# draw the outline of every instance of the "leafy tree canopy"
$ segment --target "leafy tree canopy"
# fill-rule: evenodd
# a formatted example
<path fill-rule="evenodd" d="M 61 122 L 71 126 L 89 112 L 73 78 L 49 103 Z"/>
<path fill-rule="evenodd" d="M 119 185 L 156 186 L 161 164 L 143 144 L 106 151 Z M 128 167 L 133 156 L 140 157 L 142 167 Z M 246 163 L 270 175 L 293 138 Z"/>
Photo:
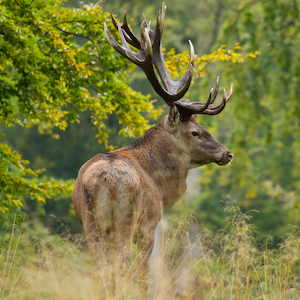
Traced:
<path fill-rule="evenodd" d="M 22 0 L 15 1 L 1 1 L 0 6 L 0 93 L 1 97 L 0 114 L 0 122 L 9 126 L 16 125 L 28 127 L 38 125 L 41 133 L 51 133 L 54 128 L 64 129 L 68 126 L 68 122 L 79 122 L 78 111 L 90 110 L 92 115 L 92 123 L 98 129 L 97 136 L 99 141 L 107 145 L 108 131 L 103 120 L 107 118 L 107 114 L 116 113 L 122 126 L 121 132 L 126 135 L 142 134 L 148 125 L 148 121 L 140 112 L 144 112 L 153 117 L 157 117 L 160 113 L 147 98 L 129 88 L 126 82 L 126 74 L 127 62 L 115 54 L 109 44 L 104 41 L 103 24 L 107 16 L 98 5 L 85 7 L 81 9 L 62 8 L 62 1 Z M 17 152 L 11 150 L 8 145 L 1 143 L 0 148 L 0 200 L 0 210 L 5 211 L 11 206 L 18 206 L 22 205 L 21 197 L 30 197 L 39 201 L 43 201 L 59 192 L 69 192 L 73 186 L 48 180 L 44 182 L 28 179 L 37 176 L 43 170 L 33 171 L 25 166 L 28 162 L 23 160 Z"/>

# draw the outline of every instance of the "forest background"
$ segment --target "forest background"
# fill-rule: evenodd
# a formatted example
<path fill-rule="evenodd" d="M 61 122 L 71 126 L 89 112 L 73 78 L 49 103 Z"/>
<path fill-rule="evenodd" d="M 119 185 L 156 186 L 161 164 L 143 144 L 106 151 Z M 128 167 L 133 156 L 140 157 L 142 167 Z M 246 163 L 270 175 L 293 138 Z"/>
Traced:
<path fill-rule="evenodd" d="M 80 166 L 98 152 L 107 152 L 110 145 L 121 147 L 130 143 L 144 132 L 147 127 L 156 123 L 168 109 L 152 91 L 141 71 L 135 69 L 111 50 L 103 35 L 103 22 L 109 16 L 98 13 L 101 5 L 103 13 L 112 11 L 121 19 L 126 8 L 136 33 L 142 18 L 142 11 L 154 23 L 157 11 L 161 6 L 161 1 L 114 1 L 100 2 L 98 6 L 71 1 L 63 5 L 67 8 L 62 12 L 58 1 L 2 1 L 0 15 L 0 130 L 1 136 L 0 157 L 0 231 L 5 233 L 7 222 L 40 222 L 53 234 L 62 234 L 66 228 L 73 234 L 82 231 L 71 204 L 71 188 Z M 192 172 L 193 183 L 185 197 L 172 209 L 165 212 L 165 218 L 172 220 L 179 216 L 192 214 L 201 229 L 214 232 L 223 227 L 228 212 L 224 209 L 229 203 L 235 202 L 243 212 L 252 211 L 252 223 L 256 226 L 255 235 L 264 239 L 266 234 L 274 247 L 291 232 L 293 226 L 300 227 L 300 10 L 300 2 L 295 0 L 241 1 L 212 0 L 208 1 L 181 0 L 167 2 L 168 7 L 162 43 L 170 58 L 168 65 L 173 68 L 186 66 L 188 59 L 188 38 L 192 41 L 199 59 L 198 73 L 187 97 L 193 101 L 204 101 L 219 75 L 221 88 L 229 88 L 231 81 L 234 86 L 233 96 L 223 113 L 215 117 L 201 116 L 198 121 L 215 137 L 234 153 L 235 158 L 231 165 L 222 168 L 211 164 Z M 30 161 L 30 170 L 22 160 Z M 81 8 L 77 12 L 73 7 Z"/>

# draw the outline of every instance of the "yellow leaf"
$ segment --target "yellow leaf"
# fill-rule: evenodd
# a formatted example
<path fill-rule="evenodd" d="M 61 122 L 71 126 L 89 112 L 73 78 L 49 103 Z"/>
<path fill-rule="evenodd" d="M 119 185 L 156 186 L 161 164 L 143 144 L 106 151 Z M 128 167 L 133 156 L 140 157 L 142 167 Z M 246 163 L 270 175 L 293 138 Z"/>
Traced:
<path fill-rule="evenodd" d="M 251 199 L 256 197 L 256 193 L 253 189 L 249 188 L 249 190 L 248 188 L 245 195 L 247 199 Z"/>
<path fill-rule="evenodd" d="M 247 52 L 246 57 L 256 58 L 256 55 L 252 53 L 248 53 Z"/>
<path fill-rule="evenodd" d="M 8 209 L 9 208 L 5 207 L 0 206 L 0 211 L 4 213 L 8 211 Z"/>

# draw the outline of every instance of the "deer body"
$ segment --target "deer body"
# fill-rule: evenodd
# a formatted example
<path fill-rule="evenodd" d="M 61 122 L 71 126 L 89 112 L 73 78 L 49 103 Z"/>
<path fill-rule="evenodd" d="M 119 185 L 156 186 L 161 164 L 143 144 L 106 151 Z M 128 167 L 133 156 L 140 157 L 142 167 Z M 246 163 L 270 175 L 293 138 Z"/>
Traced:
<path fill-rule="evenodd" d="M 88 241 L 89 249 L 96 261 L 100 259 L 111 246 L 118 253 L 123 253 L 126 246 L 129 250 L 132 241 L 138 243 L 143 261 L 148 262 L 154 242 L 154 234 L 156 226 L 162 216 L 164 206 L 170 207 L 184 194 L 186 187 L 186 180 L 189 169 L 212 162 L 220 164 L 227 164 L 232 158 L 230 151 L 213 138 L 207 131 L 193 119 L 183 122 L 179 120 L 179 112 L 174 108 L 173 111 L 158 124 L 147 131 L 145 135 L 129 146 L 104 154 L 98 154 L 83 165 L 80 170 L 73 191 L 73 202 L 76 213 L 83 226 Z"/>
<path fill-rule="evenodd" d="M 129 146 L 104 154 L 98 154 L 83 165 L 79 171 L 73 191 L 73 201 L 76 214 L 82 225 L 87 239 L 90 252 L 96 261 L 101 265 L 101 260 L 111 249 L 119 257 L 126 256 L 132 242 L 138 243 L 138 254 L 141 260 L 141 269 L 146 270 L 154 242 L 155 228 L 162 216 L 164 206 L 171 206 L 185 193 L 188 170 L 197 167 L 214 162 L 220 165 L 227 165 L 233 158 L 231 152 L 211 136 L 206 129 L 195 121 L 194 114 L 203 114 L 214 115 L 223 110 L 232 93 L 232 85 L 228 95 L 224 92 L 223 100 L 217 104 L 213 104 L 218 92 L 218 79 L 214 95 L 212 89 L 206 102 L 191 103 L 187 100 L 180 99 L 188 89 L 192 79 L 194 56 L 193 48 L 191 43 L 191 58 L 187 73 L 177 82 L 172 81 L 169 77 L 163 61 L 160 43 L 166 7 L 163 3 L 162 11 L 158 12 L 156 30 L 150 30 L 150 25 L 143 21 L 142 26 L 141 41 L 139 41 L 128 27 L 125 14 L 122 26 L 112 16 L 112 20 L 119 33 L 123 46 L 119 45 L 113 38 L 105 25 L 106 36 L 111 45 L 120 53 L 143 69 L 154 88 L 170 107 L 170 113 L 163 118 L 161 122 L 147 131 L 144 135 Z M 139 53 L 134 52 L 128 47 L 127 42 L 139 49 Z M 160 77 L 163 84 L 157 79 L 156 70 Z M 146 276 L 145 271 L 141 273 Z M 141 281 L 146 282 L 145 278 Z"/>

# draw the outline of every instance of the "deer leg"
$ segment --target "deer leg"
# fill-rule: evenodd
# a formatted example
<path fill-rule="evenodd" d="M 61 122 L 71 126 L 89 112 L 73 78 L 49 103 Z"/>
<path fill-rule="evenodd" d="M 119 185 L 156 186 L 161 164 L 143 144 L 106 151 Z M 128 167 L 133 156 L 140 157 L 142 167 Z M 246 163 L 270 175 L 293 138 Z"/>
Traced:
<path fill-rule="evenodd" d="M 144 238 L 139 239 L 138 244 L 138 251 L 139 273 L 139 287 L 142 298 L 143 299 L 147 299 L 148 297 L 148 284 L 150 280 L 150 275 L 149 262 L 154 243 L 154 232 L 153 234 L 153 238 L 151 239 L 142 237 Z"/>
<path fill-rule="evenodd" d="M 108 263 L 105 251 L 106 246 L 104 242 L 106 237 L 101 236 L 100 233 L 97 222 L 94 209 L 93 209 L 92 205 L 87 205 L 83 210 L 82 223 L 84 230 L 85 237 L 88 245 L 89 251 L 98 268 L 100 269 Z"/>

